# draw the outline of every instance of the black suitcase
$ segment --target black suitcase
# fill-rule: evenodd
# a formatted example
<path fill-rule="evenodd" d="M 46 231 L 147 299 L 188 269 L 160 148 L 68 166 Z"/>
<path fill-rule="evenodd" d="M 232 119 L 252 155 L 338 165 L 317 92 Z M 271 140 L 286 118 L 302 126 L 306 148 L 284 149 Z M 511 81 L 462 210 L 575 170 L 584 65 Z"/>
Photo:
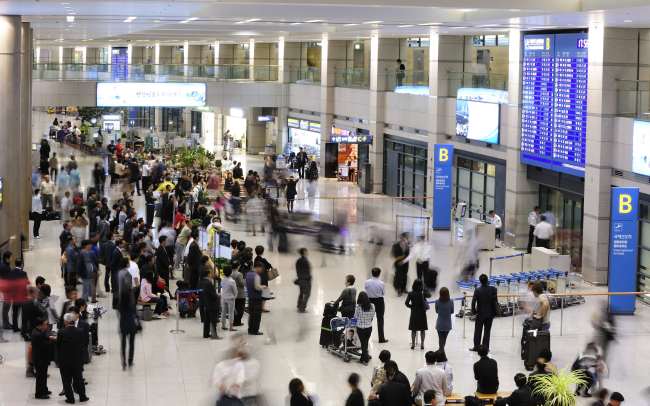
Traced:
<path fill-rule="evenodd" d="M 522 350 L 522 354 L 524 358 L 524 362 L 525 368 L 529 371 L 533 370 L 537 359 L 543 350 L 550 350 L 550 334 L 548 331 L 534 330 L 528 330 L 524 332 L 524 337 Z"/>
<path fill-rule="evenodd" d="M 61 212 L 59 211 L 48 211 L 43 214 L 43 220 L 46 221 L 50 221 L 61 220 Z"/>
<path fill-rule="evenodd" d="M 434 292 L 435 292 L 436 288 L 437 288 L 438 270 L 436 269 L 426 269 L 423 273 L 423 281 L 425 286 L 427 290 Z"/>
<path fill-rule="evenodd" d="M 332 333 L 330 323 L 333 318 L 337 316 L 338 308 L 333 302 L 327 302 L 324 307 L 323 316 L 321 326 L 320 338 L 319 343 L 322 347 L 327 347 L 332 344 Z"/>

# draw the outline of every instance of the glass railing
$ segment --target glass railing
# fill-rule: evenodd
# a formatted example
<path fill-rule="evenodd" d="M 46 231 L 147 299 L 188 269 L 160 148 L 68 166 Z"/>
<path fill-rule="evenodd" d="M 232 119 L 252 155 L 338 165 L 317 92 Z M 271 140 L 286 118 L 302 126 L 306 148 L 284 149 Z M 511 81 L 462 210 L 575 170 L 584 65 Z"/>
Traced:
<path fill-rule="evenodd" d="M 288 79 L 289 83 L 306 84 L 320 84 L 321 80 L 321 67 L 306 67 L 298 69 L 288 69 Z"/>
<path fill-rule="evenodd" d="M 507 76 L 502 74 L 483 73 L 461 72 L 448 72 L 449 90 L 449 94 L 452 98 L 456 96 L 458 89 L 463 88 L 484 88 L 500 90 L 507 90 Z"/>
<path fill-rule="evenodd" d="M 369 88 L 369 70 L 362 68 L 349 68 L 345 69 L 335 69 L 335 87 L 361 88 Z"/>
<path fill-rule="evenodd" d="M 161 65 L 149 64 L 116 65 L 100 64 L 68 64 L 45 63 L 34 65 L 33 78 L 39 80 L 82 80 L 105 81 L 167 81 L 200 80 L 204 81 L 223 80 L 278 81 L 278 65 L 256 65 L 252 67 L 247 64 L 239 65 L 235 64 L 223 65 L 192 65 L 170 64 Z"/>
<path fill-rule="evenodd" d="M 387 71 L 384 77 L 385 81 L 385 89 L 388 91 L 392 91 L 398 93 L 403 93 L 423 95 L 429 95 L 429 75 L 428 71 L 406 71 L 402 72 L 394 70 L 392 71 Z"/>
<path fill-rule="evenodd" d="M 616 112 L 618 116 L 637 117 L 641 117 L 647 119 L 650 115 L 650 81 L 630 80 L 616 80 L 617 88 L 617 101 Z"/>

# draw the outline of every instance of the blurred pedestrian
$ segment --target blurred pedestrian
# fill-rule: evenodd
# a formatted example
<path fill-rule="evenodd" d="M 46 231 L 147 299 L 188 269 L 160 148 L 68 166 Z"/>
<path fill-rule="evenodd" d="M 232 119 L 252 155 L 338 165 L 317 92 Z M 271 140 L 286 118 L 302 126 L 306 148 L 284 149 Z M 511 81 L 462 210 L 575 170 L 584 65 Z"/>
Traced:
<path fill-rule="evenodd" d="M 348 382 L 351 392 L 346 401 L 345 406 L 364 406 L 365 402 L 364 401 L 364 397 L 362 392 L 359 388 L 360 376 L 356 373 L 351 373 L 348 378 Z"/>
<path fill-rule="evenodd" d="M 307 248 L 300 248 L 298 252 L 300 256 L 296 263 L 296 279 L 294 282 L 299 288 L 299 293 L 297 303 L 298 312 L 302 313 L 306 312 L 307 303 L 309 299 L 311 291 L 312 276 L 311 273 L 311 265 L 307 257 L 308 253 Z"/>
<path fill-rule="evenodd" d="M 402 233 L 399 240 L 393 244 L 391 252 L 394 259 L 394 266 L 395 270 L 394 281 L 394 287 L 397 292 L 398 296 L 400 296 L 406 292 L 406 288 L 408 271 L 408 263 L 403 263 L 403 260 L 409 256 L 410 250 L 408 237 L 408 233 Z"/>

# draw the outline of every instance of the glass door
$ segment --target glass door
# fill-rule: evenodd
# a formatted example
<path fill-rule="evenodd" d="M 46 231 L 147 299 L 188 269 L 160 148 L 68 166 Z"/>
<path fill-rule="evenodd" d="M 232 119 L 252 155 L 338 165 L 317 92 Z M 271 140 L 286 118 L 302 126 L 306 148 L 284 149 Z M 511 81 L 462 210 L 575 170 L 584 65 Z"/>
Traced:
<path fill-rule="evenodd" d="M 581 272 L 583 217 L 583 199 L 581 196 L 540 185 L 540 207 L 542 212 L 555 228 L 555 232 L 551 246 L 559 253 L 565 255 L 570 255 L 571 259 L 572 269 L 577 272 Z"/>

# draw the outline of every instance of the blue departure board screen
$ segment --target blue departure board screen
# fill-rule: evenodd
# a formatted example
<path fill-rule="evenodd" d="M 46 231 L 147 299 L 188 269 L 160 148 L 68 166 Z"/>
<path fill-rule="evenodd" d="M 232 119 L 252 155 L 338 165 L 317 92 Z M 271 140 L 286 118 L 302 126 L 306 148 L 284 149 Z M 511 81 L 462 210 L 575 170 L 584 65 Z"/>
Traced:
<path fill-rule="evenodd" d="M 523 163 L 537 166 L 578 176 L 584 176 L 586 151 L 587 103 L 588 33 L 574 33 L 524 34 L 522 81 L 522 113 L 521 158 Z"/>

